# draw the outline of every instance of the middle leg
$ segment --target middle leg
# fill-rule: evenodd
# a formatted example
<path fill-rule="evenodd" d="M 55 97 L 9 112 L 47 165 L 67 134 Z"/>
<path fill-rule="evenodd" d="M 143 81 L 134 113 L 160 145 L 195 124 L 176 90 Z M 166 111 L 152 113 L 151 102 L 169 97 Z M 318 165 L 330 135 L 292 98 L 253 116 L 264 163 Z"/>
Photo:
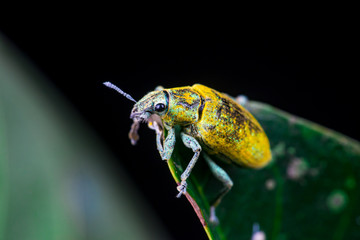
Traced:
<path fill-rule="evenodd" d="M 179 198 L 182 194 L 186 193 L 187 184 L 186 181 L 187 179 L 190 175 L 191 171 L 195 165 L 199 157 L 201 151 L 201 147 L 197 140 L 193 137 L 182 132 L 180 134 L 182 140 L 186 147 L 190 148 L 193 150 L 194 154 L 192 158 L 184 172 L 182 173 L 181 178 L 181 183 L 177 188 L 179 192 L 180 193 L 176 196 Z"/>

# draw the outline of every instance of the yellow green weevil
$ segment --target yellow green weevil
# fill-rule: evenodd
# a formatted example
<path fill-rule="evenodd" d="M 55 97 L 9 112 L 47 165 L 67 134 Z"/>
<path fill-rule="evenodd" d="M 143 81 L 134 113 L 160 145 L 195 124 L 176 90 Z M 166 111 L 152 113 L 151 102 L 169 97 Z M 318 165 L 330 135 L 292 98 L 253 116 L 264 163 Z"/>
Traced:
<path fill-rule="evenodd" d="M 256 119 L 243 107 L 234 100 L 226 95 L 215 90 L 200 84 L 196 84 L 191 86 L 166 89 L 160 88 L 145 95 L 142 99 L 137 102 L 130 96 L 111 83 L 105 81 L 105 85 L 116 90 L 131 100 L 135 102 L 130 117 L 136 123 L 142 121 L 146 121 L 154 114 L 160 116 L 163 126 L 167 129 L 168 133 L 166 139 L 162 142 L 162 132 L 156 124 L 152 126 L 156 131 L 156 140 L 157 148 L 163 160 L 169 160 L 174 149 L 175 143 L 175 126 L 180 125 L 182 130 L 180 134 L 182 140 L 185 146 L 192 149 L 194 154 L 188 165 L 181 176 L 181 183 L 177 188 L 179 192 L 178 197 L 186 193 L 187 183 L 186 181 L 199 157 L 201 151 L 204 150 L 202 154 L 214 176 L 224 184 L 225 188 L 221 191 L 216 199 L 212 204 L 210 210 L 210 222 L 217 223 L 218 221 L 215 212 L 216 207 L 233 186 L 233 182 L 226 172 L 212 160 L 212 156 L 231 164 L 249 168 L 260 168 L 265 166 L 271 161 L 271 153 L 269 141 L 264 131 Z"/>

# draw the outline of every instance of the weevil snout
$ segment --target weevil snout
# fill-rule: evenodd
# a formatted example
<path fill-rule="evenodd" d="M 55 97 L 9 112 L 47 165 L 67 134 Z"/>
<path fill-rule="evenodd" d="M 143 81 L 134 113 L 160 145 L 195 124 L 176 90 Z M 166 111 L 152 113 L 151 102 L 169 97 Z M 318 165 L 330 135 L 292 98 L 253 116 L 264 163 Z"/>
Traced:
<path fill-rule="evenodd" d="M 135 106 L 134 106 L 131 112 L 130 118 L 132 119 L 136 118 L 137 115 L 139 115 L 138 108 Z"/>
<path fill-rule="evenodd" d="M 148 110 L 144 109 L 140 109 L 139 107 L 135 105 L 131 112 L 130 117 L 132 119 L 135 121 L 145 121 L 146 123 L 147 119 L 153 114 Z"/>

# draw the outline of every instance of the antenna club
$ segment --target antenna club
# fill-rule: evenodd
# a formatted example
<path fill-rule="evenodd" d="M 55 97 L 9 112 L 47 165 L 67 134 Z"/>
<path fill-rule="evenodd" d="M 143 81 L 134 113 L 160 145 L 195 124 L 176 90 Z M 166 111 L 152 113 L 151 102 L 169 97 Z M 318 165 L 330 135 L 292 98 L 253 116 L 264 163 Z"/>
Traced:
<path fill-rule="evenodd" d="M 113 84 L 111 82 L 107 81 L 102 83 L 104 84 L 104 85 L 111 88 L 111 87 Z"/>

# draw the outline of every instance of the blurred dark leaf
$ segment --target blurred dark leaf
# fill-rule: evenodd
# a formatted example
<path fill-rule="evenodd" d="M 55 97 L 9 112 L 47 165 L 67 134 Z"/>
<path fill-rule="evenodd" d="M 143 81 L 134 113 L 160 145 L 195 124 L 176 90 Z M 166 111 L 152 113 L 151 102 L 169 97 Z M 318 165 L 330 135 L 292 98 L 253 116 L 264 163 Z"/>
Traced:
<path fill-rule="evenodd" d="M 32 239 L 36 240 L 69 239 L 164 239 L 168 238 L 158 221 L 136 191 L 121 169 L 116 170 L 120 184 L 116 185 L 110 176 L 111 172 L 107 163 L 114 162 L 113 158 L 73 111 L 64 102 L 62 98 L 26 60 L 0 34 L 0 239 Z"/>

